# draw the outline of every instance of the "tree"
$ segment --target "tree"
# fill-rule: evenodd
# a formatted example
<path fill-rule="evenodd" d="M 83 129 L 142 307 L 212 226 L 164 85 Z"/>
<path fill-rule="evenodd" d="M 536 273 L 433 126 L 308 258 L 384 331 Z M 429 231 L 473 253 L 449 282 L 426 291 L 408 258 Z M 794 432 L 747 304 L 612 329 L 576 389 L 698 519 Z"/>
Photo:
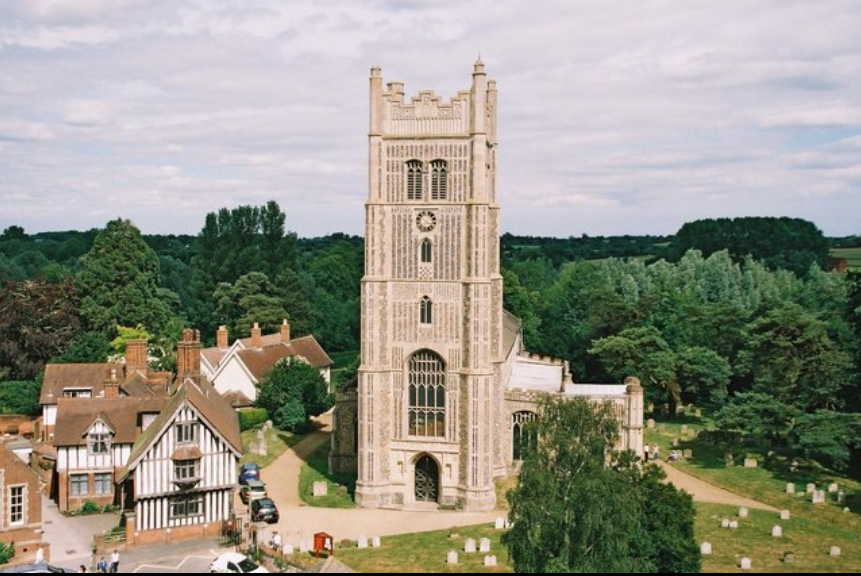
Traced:
<path fill-rule="evenodd" d="M 319 370 L 300 360 L 289 359 L 277 364 L 258 385 L 258 393 L 257 406 L 268 411 L 276 425 L 283 430 L 300 431 L 306 427 L 310 418 L 319 416 L 331 408 L 334 400 L 328 393 L 328 387 Z"/>
<path fill-rule="evenodd" d="M 55 363 L 66 364 L 107 363 L 107 358 L 110 347 L 110 343 L 103 333 L 95 332 L 87 332 L 82 334 L 74 340 L 66 352 L 52 361 Z"/>
<path fill-rule="evenodd" d="M 6 228 L 3 233 L 0 237 L 0 240 L 23 240 L 27 239 L 27 235 L 24 228 L 20 226 L 14 225 Z"/>
<path fill-rule="evenodd" d="M 92 248 L 81 260 L 82 269 L 78 277 L 82 295 L 81 310 L 91 330 L 113 335 L 117 326 L 133 326 L 142 325 L 156 332 L 166 326 L 172 314 L 166 295 L 159 287 L 160 274 L 158 257 L 131 222 L 124 220 L 113 220 L 97 237 Z"/>
<path fill-rule="evenodd" d="M 48 361 L 64 353 L 71 343 L 81 333 L 81 322 L 78 312 L 77 290 L 73 282 L 65 281 L 55 284 L 40 282 L 10 282 L 0 285 L 0 379 L 31 380 L 37 377 Z"/>
<path fill-rule="evenodd" d="M 289 317 L 282 298 L 278 295 L 274 286 L 265 274 L 258 272 L 252 272 L 242 277 L 233 285 L 225 283 L 220 284 L 214 295 L 216 306 L 217 316 L 233 333 L 248 334 L 255 323 L 259 325 L 265 332 L 276 330 L 285 318 Z"/>
<path fill-rule="evenodd" d="M 731 402 L 716 414 L 715 420 L 719 429 L 726 432 L 732 432 L 754 437 L 763 436 L 769 440 L 773 446 L 785 441 L 792 430 L 799 413 L 793 406 L 783 403 L 773 395 L 761 393 L 752 392 L 735 395 Z"/>
<path fill-rule="evenodd" d="M 684 399 L 688 401 L 699 403 L 709 403 L 716 406 L 721 404 L 728 398 L 728 388 L 732 375 L 732 368 L 728 361 L 712 350 L 699 347 L 691 347 L 678 354 L 678 376 Z"/>
<path fill-rule="evenodd" d="M 0 383 L 0 414 L 9 414 L 29 416 L 37 416 L 41 413 L 40 398 L 41 386 L 39 382 L 29 381 L 13 381 Z"/>
<path fill-rule="evenodd" d="M 843 471 L 848 467 L 852 451 L 861 449 L 861 414 L 844 414 L 823 410 L 810 414 L 806 414 L 800 417 L 792 434 L 798 447 L 806 457 L 817 460 L 824 465 L 839 471 Z"/>

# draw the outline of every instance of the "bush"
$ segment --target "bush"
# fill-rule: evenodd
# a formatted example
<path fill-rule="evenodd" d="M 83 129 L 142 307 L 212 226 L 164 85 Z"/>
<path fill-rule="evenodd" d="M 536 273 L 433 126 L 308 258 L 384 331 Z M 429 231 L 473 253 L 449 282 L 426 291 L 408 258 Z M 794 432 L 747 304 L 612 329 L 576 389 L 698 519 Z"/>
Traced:
<path fill-rule="evenodd" d="M 41 408 L 39 402 L 41 385 L 37 382 L 29 381 L 17 381 L 15 382 L 6 382 L 0 383 L 0 414 L 10 414 L 28 416 L 38 416 L 41 412 Z"/>
<path fill-rule="evenodd" d="M 259 409 L 251 409 L 243 410 L 238 413 L 239 417 L 239 422 L 241 431 L 245 431 L 254 429 L 264 424 L 271 419 L 267 410 L 261 408 Z"/>
<path fill-rule="evenodd" d="M 8 563 L 15 555 L 15 546 L 14 542 L 8 545 L 0 543 L 0 565 Z"/>
<path fill-rule="evenodd" d="M 92 501 L 86 501 L 80 510 L 80 514 L 85 516 L 98 514 L 102 512 L 102 507 Z"/>

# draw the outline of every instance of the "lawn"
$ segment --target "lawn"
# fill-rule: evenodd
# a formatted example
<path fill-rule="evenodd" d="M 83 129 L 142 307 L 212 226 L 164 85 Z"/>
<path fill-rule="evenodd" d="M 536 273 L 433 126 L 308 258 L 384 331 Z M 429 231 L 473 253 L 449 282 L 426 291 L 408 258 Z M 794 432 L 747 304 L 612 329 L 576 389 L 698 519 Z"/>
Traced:
<path fill-rule="evenodd" d="M 300 438 L 288 432 L 281 431 L 273 428 L 267 434 L 267 456 L 259 456 L 251 452 L 251 445 L 257 442 L 258 430 L 250 430 L 242 433 L 243 448 L 245 454 L 240 464 L 255 463 L 262 468 L 266 468 L 276 460 L 286 451 L 288 447 L 296 443 Z"/>
<path fill-rule="evenodd" d="M 328 471 L 328 458 L 330 447 L 327 442 L 316 450 L 302 468 L 300 475 L 300 498 L 308 505 L 313 507 L 345 509 L 355 507 L 354 500 L 356 477 L 352 475 L 330 475 Z M 328 485 L 328 495 L 324 497 L 313 498 L 313 484 L 318 481 L 326 481 Z"/>
<path fill-rule="evenodd" d="M 338 550 L 335 557 L 359 573 L 405 572 L 410 573 L 511 573 L 512 569 L 508 565 L 507 551 L 501 543 L 502 532 L 494 530 L 491 525 L 456 529 L 456 537 L 450 537 L 450 531 L 441 531 L 399 536 L 383 539 L 381 549 L 360 550 L 354 547 L 346 550 Z M 489 538 L 491 542 L 491 555 L 497 556 L 499 564 L 497 568 L 483 568 L 485 554 L 478 553 L 468 555 L 463 552 L 466 539 L 474 538 L 478 544 L 482 538 Z M 448 551 L 458 551 L 460 564 L 456 566 L 449 566 L 446 562 Z"/>

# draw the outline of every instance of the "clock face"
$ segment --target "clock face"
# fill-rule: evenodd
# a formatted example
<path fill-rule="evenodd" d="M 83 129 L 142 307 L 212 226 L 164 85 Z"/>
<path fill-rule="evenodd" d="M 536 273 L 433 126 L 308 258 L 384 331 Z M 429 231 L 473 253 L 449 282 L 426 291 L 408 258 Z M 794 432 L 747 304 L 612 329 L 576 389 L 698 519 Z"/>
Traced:
<path fill-rule="evenodd" d="M 437 222 L 437 217 L 431 212 L 425 211 L 418 214 L 417 219 L 417 225 L 419 229 L 423 232 L 429 232 L 435 229 Z"/>

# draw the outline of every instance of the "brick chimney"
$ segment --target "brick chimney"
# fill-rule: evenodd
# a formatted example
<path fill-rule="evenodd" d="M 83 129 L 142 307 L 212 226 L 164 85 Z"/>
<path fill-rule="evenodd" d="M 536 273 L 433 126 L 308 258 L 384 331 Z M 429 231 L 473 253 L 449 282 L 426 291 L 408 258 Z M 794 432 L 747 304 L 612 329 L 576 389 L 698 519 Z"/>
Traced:
<path fill-rule="evenodd" d="M 148 372 L 148 344 L 146 340 L 129 340 L 126 344 L 126 360 L 127 374 L 136 371 Z"/>
<path fill-rule="evenodd" d="M 201 363 L 200 356 L 201 351 L 200 334 L 198 330 L 186 329 L 183 332 L 181 341 L 177 344 L 177 376 L 180 378 L 194 378 L 199 377 L 201 372 L 200 367 Z"/>
<path fill-rule="evenodd" d="M 217 332 L 217 347 L 222 350 L 226 350 L 229 346 L 229 335 L 228 330 L 226 326 L 220 326 Z"/>
<path fill-rule="evenodd" d="M 280 330 L 282 342 L 286 344 L 291 342 L 291 327 L 289 322 L 286 318 L 283 322 Z"/>
<path fill-rule="evenodd" d="M 117 371 L 115 367 L 111 371 L 109 380 L 105 382 L 104 387 L 104 397 L 107 399 L 113 399 L 119 397 L 119 385 Z"/>
<path fill-rule="evenodd" d="M 260 328 L 258 323 L 255 323 L 251 331 L 251 346 L 254 348 L 262 348 L 262 332 Z"/>

